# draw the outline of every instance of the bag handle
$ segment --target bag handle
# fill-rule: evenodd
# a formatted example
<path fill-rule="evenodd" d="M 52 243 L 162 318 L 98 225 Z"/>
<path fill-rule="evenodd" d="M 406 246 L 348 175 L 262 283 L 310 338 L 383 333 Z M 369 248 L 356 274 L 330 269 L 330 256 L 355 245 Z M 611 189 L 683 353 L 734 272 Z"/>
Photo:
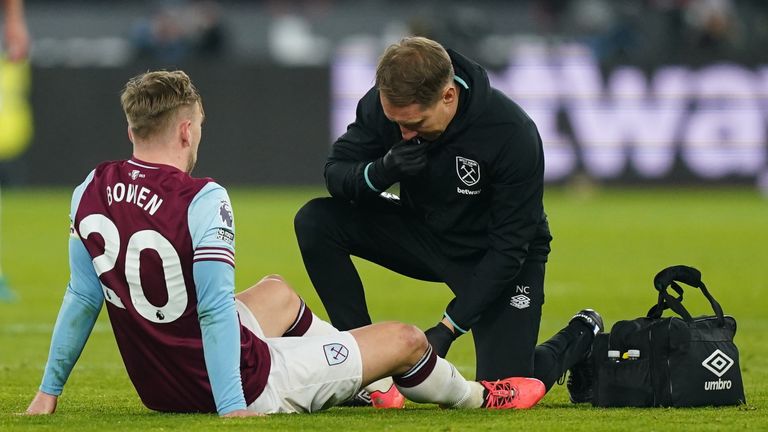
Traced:
<path fill-rule="evenodd" d="M 650 318 L 660 318 L 664 309 L 671 309 L 683 318 L 686 322 L 691 322 L 694 320 L 682 303 L 683 297 L 683 288 L 676 282 L 681 282 L 701 290 L 702 294 L 708 299 L 718 320 L 718 324 L 720 327 L 724 326 L 724 316 L 722 308 L 707 289 L 701 278 L 701 271 L 692 267 L 681 265 L 676 265 L 664 269 L 657 274 L 654 278 L 654 287 L 659 292 L 658 303 L 651 308 L 647 315 Z M 667 291 L 667 287 L 671 287 L 679 296 L 675 297 Z"/>

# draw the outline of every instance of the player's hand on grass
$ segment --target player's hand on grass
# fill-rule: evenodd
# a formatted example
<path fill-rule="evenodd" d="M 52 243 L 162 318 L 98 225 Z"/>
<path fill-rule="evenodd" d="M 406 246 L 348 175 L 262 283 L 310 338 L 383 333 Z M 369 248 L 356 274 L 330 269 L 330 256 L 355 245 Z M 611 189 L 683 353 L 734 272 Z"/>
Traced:
<path fill-rule="evenodd" d="M 247 410 L 248 409 L 239 409 L 225 414 L 221 416 L 225 418 L 244 417 L 256 417 L 265 416 L 265 414 Z"/>
<path fill-rule="evenodd" d="M 57 404 L 57 396 L 52 395 L 39 391 L 38 391 L 26 411 L 26 415 L 42 415 L 51 414 L 55 412 Z"/>
<path fill-rule="evenodd" d="M 440 357 L 445 358 L 452 343 L 457 337 L 453 330 L 440 321 L 437 325 L 425 331 L 425 334 L 435 353 Z"/>

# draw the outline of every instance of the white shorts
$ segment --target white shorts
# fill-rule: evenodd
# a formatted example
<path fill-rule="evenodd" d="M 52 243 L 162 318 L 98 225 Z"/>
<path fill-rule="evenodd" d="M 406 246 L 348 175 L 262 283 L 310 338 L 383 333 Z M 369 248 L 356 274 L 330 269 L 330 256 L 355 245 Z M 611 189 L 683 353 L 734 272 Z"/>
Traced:
<path fill-rule="evenodd" d="M 362 362 L 359 347 L 353 336 L 348 331 L 319 336 L 266 338 L 258 322 L 245 304 L 236 299 L 236 306 L 242 324 L 267 343 L 271 358 L 271 366 L 266 387 L 260 396 L 246 408 L 249 410 L 262 413 L 281 413 L 312 412 L 325 409 L 348 400 L 359 391 L 362 381 Z"/>

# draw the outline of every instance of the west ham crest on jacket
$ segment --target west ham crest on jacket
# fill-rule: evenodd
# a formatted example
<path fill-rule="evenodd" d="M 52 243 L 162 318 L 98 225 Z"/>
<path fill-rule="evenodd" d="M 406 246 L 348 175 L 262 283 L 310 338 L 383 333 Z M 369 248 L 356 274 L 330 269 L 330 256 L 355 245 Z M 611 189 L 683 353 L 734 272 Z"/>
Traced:
<path fill-rule="evenodd" d="M 456 168 L 459 179 L 467 186 L 472 186 L 478 183 L 480 179 L 480 168 L 478 162 L 470 159 L 458 156 L 456 158 Z"/>

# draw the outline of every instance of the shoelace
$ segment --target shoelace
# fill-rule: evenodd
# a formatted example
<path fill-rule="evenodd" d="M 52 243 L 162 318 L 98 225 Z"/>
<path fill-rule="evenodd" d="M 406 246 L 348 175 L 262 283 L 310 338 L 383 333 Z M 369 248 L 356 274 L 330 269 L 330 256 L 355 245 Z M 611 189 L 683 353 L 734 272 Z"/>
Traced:
<path fill-rule="evenodd" d="M 517 392 L 516 388 L 509 383 L 498 380 L 490 384 L 494 387 L 490 388 L 487 388 L 488 392 L 485 404 L 486 408 L 497 408 L 509 405 L 514 399 Z"/>

